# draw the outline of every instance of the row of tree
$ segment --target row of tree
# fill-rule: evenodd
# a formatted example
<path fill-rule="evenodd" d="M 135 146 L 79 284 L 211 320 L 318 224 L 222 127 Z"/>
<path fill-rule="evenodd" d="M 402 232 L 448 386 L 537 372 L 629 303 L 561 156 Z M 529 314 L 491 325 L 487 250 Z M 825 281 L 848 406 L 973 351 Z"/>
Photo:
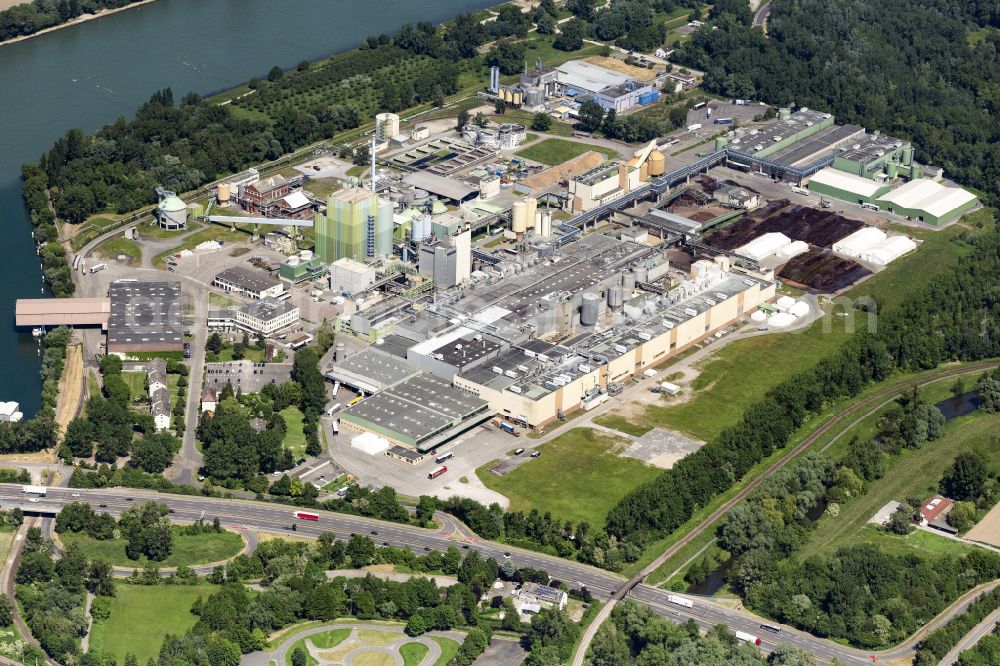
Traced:
<path fill-rule="evenodd" d="M 67 348 L 72 333 L 66 327 L 58 327 L 48 332 L 43 339 L 43 353 L 40 371 L 42 382 L 42 406 L 33 418 L 15 422 L 0 422 L 0 453 L 34 452 L 53 447 L 57 442 L 57 429 L 54 417 L 59 385 L 65 364 Z"/>
<path fill-rule="evenodd" d="M 10 8 L 0 12 L 0 41 L 34 34 L 42 30 L 62 24 L 86 14 L 92 14 L 102 10 L 118 8 L 132 4 L 141 0 L 33 0 L 35 1 L 15 4 Z"/>

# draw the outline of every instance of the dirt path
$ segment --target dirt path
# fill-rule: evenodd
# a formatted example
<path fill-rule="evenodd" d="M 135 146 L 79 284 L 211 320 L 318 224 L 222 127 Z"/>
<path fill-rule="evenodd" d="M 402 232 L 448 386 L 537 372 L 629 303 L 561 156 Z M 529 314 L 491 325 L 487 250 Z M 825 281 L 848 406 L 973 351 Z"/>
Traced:
<path fill-rule="evenodd" d="M 77 416 L 83 396 L 84 376 L 84 369 L 82 345 L 78 343 L 68 346 L 63 374 L 59 387 L 59 395 L 55 418 L 59 431 L 60 440 L 69 423 Z"/>

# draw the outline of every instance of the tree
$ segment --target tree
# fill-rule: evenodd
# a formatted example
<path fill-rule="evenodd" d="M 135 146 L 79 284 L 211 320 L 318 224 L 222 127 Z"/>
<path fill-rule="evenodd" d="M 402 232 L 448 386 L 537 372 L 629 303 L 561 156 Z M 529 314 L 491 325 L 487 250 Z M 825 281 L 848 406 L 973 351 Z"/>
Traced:
<path fill-rule="evenodd" d="M 209 337 L 206 343 L 206 349 L 215 354 L 221 353 L 223 348 L 223 342 L 218 332 L 213 332 Z"/>
<path fill-rule="evenodd" d="M 980 454 L 972 451 L 959 453 L 939 483 L 943 495 L 956 500 L 970 500 L 974 501 L 983 495 L 988 474 L 987 463 Z"/>
<path fill-rule="evenodd" d="M 12 606 L 9 598 L 3 595 L 0 599 L 0 626 L 5 627 L 9 627 L 13 622 Z"/>
<path fill-rule="evenodd" d="M 300 647 L 296 647 L 293 651 L 291 657 L 291 662 L 292 666 L 306 666 L 308 660 L 307 653 Z"/>
<path fill-rule="evenodd" d="M 598 103 L 591 101 L 581 103 L 578 114 L 580 128 L 587 132 L 594 132 L 601 128 L 604 116 L 604 110 Z"/>
<path fill-rule="evenodd" d="M 781 644 L 768 656 L 767 660 L 768 666 L 815 666 L 816 663 L 815 658 L 812 654 L 800 648 L 786 644 Z"/>
<path fill-rule="evenodd" d="M 1000 380 L 990 376 L 985 376 L 978 381 L 976 386 L 980 400 L 979 409 L 988 413 L 995 413 L 1000 411 Z"/>
<path fill-rule="evenodd" d="M 353 164 L 359 166 L 366 166 L 370 164 L 371 158 L 370 148 L 369 148 L 368 144 L 363 144 L 354 149 L 353 154 Z"/>
<path fill-rule="evenodd" d="M 531 129 L 542 132 L 548 131 L 552 125 L 552 118 L 547 113 L 539 112 L 532 117 Z"/>
<path fill-rule="evenodd" d="M 557 22 L 555 17 L 547 13 L 541 15 L 537 20 L 536 25 L 537 33 L 545 35 L 550 35 L 555 33 L 557 28 Z"/>
<path fill-rule="evenodd" d="M 470 115 L 468 110 L 463 108 L 458 112 L 456 126 L 460 130 L 464 127 L 469 124 L 470 120 Z"/>
<path fill-rule="evenodd" d="M 629 666 L 633 660 L 626 639 L 613 623 L 604 623 L 598 630 L 588 651 L 588 659 L 590 663 L 603 666 Z"/>
<path fill-rule="evenodd" d="M 503 74 L 508 75 L 516 74 L 521 71 L 524 63 L 525 51 L 525 45 L 520 42 L 500 42 L 491 48 L 486 57 L 486 65 L 498 67 Z"/>
<path fill-rule="evenodd" d="M 585 25 L 579 18 L 575 18 L 562 24 L 560 28 L 560 32 L 553 41 L 553 47 L 559 50 L 566 51 L 576 51 L 583 47 L 583 39 L 585 32 Z"/>
<path fill-rule="evenodd" d="M 594 17 L 595 9 L 596 11 L 597 0 L 567 0 L 565 7 L 576 16 L 585 21 L 591 21 Z"/>
<path fill-rule="evenodd" d="M 976 514 L 976 507 L 973 502 L 963 501 L 957 501 L 952 507 L 946 516 L 947 523 L 956 529 L 960 532 L 964 532 L 968 530 L 975 520 Z"/>
<path fill-rule="evenodd" d="M 271 82 L 276 82 L 282 79 L 284 75 L 284 71 L 278 66 L 273 66 L 269 71 L 267 76 L 267 80 Z"/>
<path fill-rule="evenodd" d="M 405 631 L 409 636 L 414 637 L 420 636 L 427 632 L 427 628 L 426 621 L 421 613 L 417 612 L 410 617 L 405 627 Z"/>

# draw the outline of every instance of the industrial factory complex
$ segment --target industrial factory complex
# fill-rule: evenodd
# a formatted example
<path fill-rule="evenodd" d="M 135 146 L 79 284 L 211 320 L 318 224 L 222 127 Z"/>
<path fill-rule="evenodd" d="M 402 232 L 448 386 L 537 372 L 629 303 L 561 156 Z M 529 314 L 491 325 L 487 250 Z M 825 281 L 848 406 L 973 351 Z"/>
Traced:
<path fill-rule="evenodd" d="M 765 118 L 748 102 L 711 100 L 691 108 L 687 130 L 637 146 L 595 140 L 558 165 L 537 162 L 522 147 L 540 140 L 516 122 L 470 124 L 459 128 L 402 122 L 397 114 L 379 113 L 369 143 L 371 161 L 360 177 L 347 176 L 336 159 L 320 156 L 267 178 L 252 169 L 215 184 L 209 200 L 186 205 L 175 193 L 160 189 L 154 219 L 168 231 L 185 229 L 193 218 L 250 232 L 251 248 L 221 254 L 218 240 L 181 250 L 166 259 L 166 269 L 217 295 L 205 314 L 205 327 L 235 340 L 244 335 L 267 337 L 269 361 L 275 346 L 298 350 L 324 320 L 340 337 L 322 370 L 334 389 L 328 415 L 358 449 L 386 457 L 386 464 L 418 465 L 447 443 L 490 421 L 506 430 L 535 429 L 613 399 L 632 381 L 684 351 L 739 329 L 781 330 L 810 315 L 810 305 L 778 293 L 781 282 L 815 293 L 834 294 L 917 248 L 905 225 L 943 226 L 979 205 L 975 195 L 947 182 L 941 170 L 920 163 L 911 143 L 853 125 L 839 125 L 831 114 L 806 108 L 783 108 Z M 182 283 L 176 279 L 137 280 L 126 273 L 86 298 L 18 301 L 17 325 L 41 328 L 61 324 L 98 327 L 105 332 L 107 353 L 178 352 L 194 333 L 181 325 Z M 571 123 L 583 100 L 595 101 L 605 110 L 627 115 L 656 101 L 666 78 L 640 78 L 581 59 L 552 68 L 537 64 L 506 85 L 495 71 L 483 98 Z M 244 392 L 282 379 L 251 364 L 236 380 Z M 203 388 L 215 392 L 232 379 L 232 367 L 216 364 Z M 318 196 L 317 183 L 335 181 Z M 87 276 L 105 267 L 91 264 Z"/>

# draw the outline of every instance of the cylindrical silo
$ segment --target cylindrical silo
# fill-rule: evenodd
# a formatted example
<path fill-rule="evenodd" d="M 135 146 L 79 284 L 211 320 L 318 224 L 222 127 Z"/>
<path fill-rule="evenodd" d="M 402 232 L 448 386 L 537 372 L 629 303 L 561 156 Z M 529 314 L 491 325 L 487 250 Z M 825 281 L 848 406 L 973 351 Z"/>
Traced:
<path fill-rule="evenodd" d="M 537 209 L 537 198 L 529 197 L 524 200 L 526 208 L 526 226 L 529 228 L 534 228 Z"/>
<path fill-rule="evenodd" d="M 908 143 L 903 146 L 902 151 L 902 164 L 905 166 L 910 166 L 912 163 L 912 146 Z"/>
<path fill-rule="evenodd" d="M 635 277 L 635 281 L 638 283 L 644 283 L 648 282 L 648 271 L 644 268 L 638 268 L 634 271 Z"/>
<path fill-rule="evenodd" d="M 585 326 L 592 326 L 596 325 L 599 316 L 601 297 L 598 293 L 585 293 L 583 296 L 581 310 L 581 324 Z"/>
<path fill-rule="evenodd" d="M 648 159 L 649 167 L 649 177 L 655 177 L 662 176 L 665 171 L 665 157 L 661 151 L 654 149 L 650 154 Z"/>
<path fill-rule="evenodd" d="M 219 205 L 228 205 L 231 198 L 231 187 L 229 183 L 220 183 L 217 187 L 217 200 Z"/>
<path fill-rule="evenodd" d="M 517 234 L 524 234 L 527 228 L 527 204 L 523 201 L 515 201 L 512 207 L 512 231 Z"/>
<path fill-rule="evenodd" d="M 727 144 L 727 139 L 724 137 L 717 137 L 714 144 L 716 149 L 714 150 L 719 151 L 725 148 Z"/>
<path fill-rule="evenodd" d="M 886 166 L 886 173 L 889 179 L 894 179 L 897 175 L 898 168 L 896 164 L 892 162 L 888 162 Z"/>
<path fill-rule="evenodd" d="M 513 100 L 512 100 L 514 105 L 519 106 L 521 103 L 521 93 L 517 91 L 516 90 L 513 94 Z"/>
<path fill-rule="evenodd" d="M 634 271 L 626 271 L 623 275 L 623 280 L 622 284 L 626 297 L 631 297 L 631 295 L 634 291 L 636 287 L 636 277 Z"/>
<path fill-rule="evenodd" d="M 617 309 L 623 306 L 625 293 L 624 288 L 619 285 L 614 285 L 607 290 L 607 297 L 608 305 L 613 309 Z"/>
<path fill-rule="evenodd" d="M 304 262 L 310 262 L 313 258 L 313 251 L 309 250 L 301 250 L 299 253 L 300 260 Z"/>
<path fill-rule="evenodd" d="M 913 180 L 921 178 L 922 174 L 920 166 L 916 164 L 912 164 L 910 170 L 910 176 Z"/>

